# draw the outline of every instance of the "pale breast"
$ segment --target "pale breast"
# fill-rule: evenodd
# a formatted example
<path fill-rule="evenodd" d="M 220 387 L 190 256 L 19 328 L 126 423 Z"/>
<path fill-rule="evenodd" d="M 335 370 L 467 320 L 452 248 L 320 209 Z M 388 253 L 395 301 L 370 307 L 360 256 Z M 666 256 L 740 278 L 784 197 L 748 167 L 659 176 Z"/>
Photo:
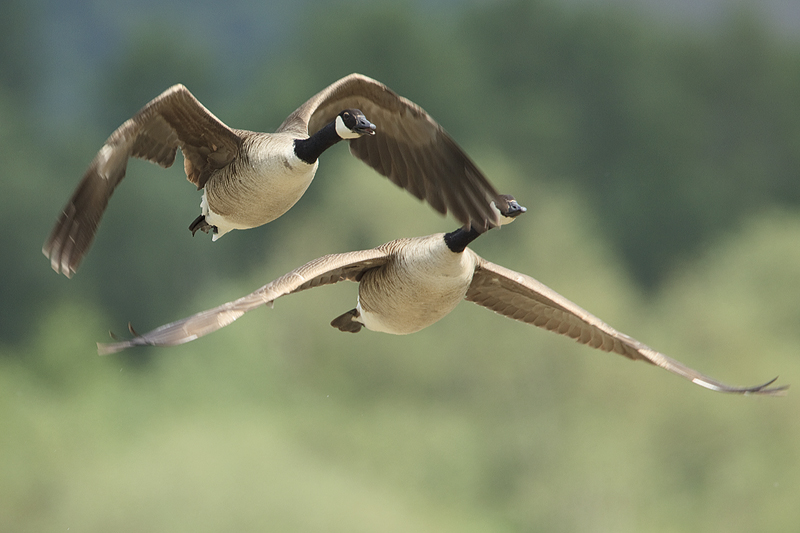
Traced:
<path fill-rule="evenodd" d="M 210 212 L 206 219 L 211 224 L 220 227 L 220 223 L 233 229 L 240 229 L 256 227 L 276 219 L 289 210 L 303 195 L 313 179 L 318 163 L 307 164 L 295 156 L 293 138 L 287 135 L 271 134 L 251 139 L 245 145 L 243 156 L 227 167 L 219 171 L 205 186 L 206 201 Z"/>
<path fill-rule="evenodd" d="M 358 307 L 364 324 L 370 330 L 396 334 L 409 334 L 428 327 L 448 314 L 464 299 L 475 269 L 475 259 L 472 253 L 455 254 L 446 248 L 442 235 L 423 238 L 413 246 L 398 251 L 396 259 L 379 268 L 366 272 L 360 283 Z"/>

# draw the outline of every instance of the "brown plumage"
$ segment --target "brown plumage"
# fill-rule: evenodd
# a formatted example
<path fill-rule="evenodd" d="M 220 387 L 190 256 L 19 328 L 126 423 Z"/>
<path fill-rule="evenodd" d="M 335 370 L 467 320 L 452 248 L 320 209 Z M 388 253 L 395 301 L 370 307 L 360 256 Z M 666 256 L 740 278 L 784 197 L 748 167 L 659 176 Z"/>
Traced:
<path fill-rule="evenodd" d="M 617 353 L 633 360 L 642 360 L 665 369 L 704 387 L 721 392 L 745 394 L 781 394 L 787 387 L 769 387 L 775 380 L 754 387 L 733 387 L 706 376 L 620 332 L 533 278 L 485 260 L 464 246 L 482 233 L 460 229 L 450 233 L 391 241 L 374 249 L 329 255 L 313 260 L 239 299 L 166 325 L 128 340 L 98 345 L 100 354 L 112 353 L 134 346 L 145 345 L 162 346 L 183 344 L 226 326 L 247 312 L 265 304 L 270 306 L 280 297 L 316 287 L 346 280 L 359 282 L 358 306 L 333 320 L 332 325 L 343 331 L 356 332 L 363 328 L 398 334 L 412 333 L 430 325 L 449 313 L 463 298 L 512 319 L 553 331 L 600 350 Z"/>
<path fill-rule="evenodd" d="M 128 158 L 136 157 L 170 168 L 180 147 L 187 179 L 203 191 L 200 216 L 189 228 L 193 230 L 213 231 L 215 239 L 230 230 L 257 227 L 282 215 L 301 197 L 313 179 L 321 152 L 339 140 L 348 140 L 352 154 L 441 213 L 451 212 L 463 225 L 487 228 L 499 223 L 489 204 L 498 196 L 494 188 L 467 155 L 432 117 L 416 104 L 400 96 L 380 82 L 359 74 L 351 74 L 320 91 L 287 117 L 274 134 L 231 129 L 211 113 L 183 85 L 175 85 L 153 100 L 114 132 L 99 151 L 59 217 L 43 249 L 54 270 L 72 277 L 91 245 L 99 223 L 114 190 L 125 175 Z M 375 125 L 342 136 L 337 117 L 346 109 L 359 112 Z"/>

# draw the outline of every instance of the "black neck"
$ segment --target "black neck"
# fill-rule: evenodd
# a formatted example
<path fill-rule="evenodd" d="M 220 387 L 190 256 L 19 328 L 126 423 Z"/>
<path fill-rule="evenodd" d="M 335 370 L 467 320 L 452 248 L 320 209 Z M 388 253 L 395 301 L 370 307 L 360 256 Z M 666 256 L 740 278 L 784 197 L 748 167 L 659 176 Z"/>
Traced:
<path fill-rule="evenodd" d="M 467 246 L 481 234 L 481 233 L 471 227 L 468 229 L 460 228 L 452 232 L 445 234 L 444 239 L 446 244 L 451 251 L 455 253 L 462 253 Z"/>
<path fill-rule="evenodd" d="M 295 139 L 294 146 L 295 153 L 299 158 L 307 163 L 311 164 L 315 163 L 321 154 L 327 149 L 343 139 L 336 132 L 335 120 L 325 126 L 307 139 Z"/>

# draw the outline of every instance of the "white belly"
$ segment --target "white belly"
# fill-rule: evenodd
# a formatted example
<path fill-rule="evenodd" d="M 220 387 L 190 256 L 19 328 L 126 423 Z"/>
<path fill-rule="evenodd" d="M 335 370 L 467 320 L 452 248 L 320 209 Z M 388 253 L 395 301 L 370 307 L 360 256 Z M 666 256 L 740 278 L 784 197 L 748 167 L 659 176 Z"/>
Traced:
<path fill-rule="evenodd" d="M 431 254 L 435 259 L 420 257 L 419 253 L 412 258 L 405 258 L 402 264 L 393 264 L 367 272 L 360 281 L 358 308 L 361 321 L 368 330 L 401 335 L 413 333 L 433 324 L 451 312 L 464 298 L 471 281 L 475 266 L 472 254 L 454 254 L 448 250 L 433 249 Z"/>
<path fill-rule="evenodd" d="M 394 315 L 383 312 L 375 313 L 365 310 L 361 303 L 360 298 L 357 307 L 360 314 L 360 320 L 366 328 L 372 331 L 401 335 L 410 334 L 422 330 L 440 320 L 450 313 L 463 298 L 461 297 L 447 303 L 439 301 L 435 310 L 431 311 L 417 310 L 411 314 L 405 313 L 401 316 Z"/>
<path fill-rule="evenodd" d="M 260 161 L 251 161 L 248 165 L 238 168 L 233 178 L 222 175 L 206 184 L 201 202 L 201 210 L 208 223 L 218 228 L 212 239 L 214 240 L 234 229 L 247 229 L 263 225 L 276 219 L 288 211 L 303 195 L 313 180 L 318 164 L 309 165 L 295 157 L 274 156 Z"/>

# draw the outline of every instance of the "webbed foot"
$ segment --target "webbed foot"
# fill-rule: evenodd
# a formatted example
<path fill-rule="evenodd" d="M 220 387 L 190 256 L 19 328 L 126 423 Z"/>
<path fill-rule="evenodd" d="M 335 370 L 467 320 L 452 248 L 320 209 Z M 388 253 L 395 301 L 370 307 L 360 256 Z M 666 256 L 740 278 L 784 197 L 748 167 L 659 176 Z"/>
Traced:
<path fill-rule="evenodd" d="M 357 320 L 361 316 L 357 309 L 353 309 L 336 318 L 331 322 L 331 326 L 337 328 L 341 331 L 355 333 L 359 332 L 363 326 L 363 324 Z"/>
<path fill-rule="evenodd" d="M 205 233 L 209 233 L 210 230 L 213 233 L 217 233 L 217 227 L 210 224 L 206 221 L 204 215 L 200 215 L 190 224 L 189 228 L 194 236 L 199 229 Z"/>

